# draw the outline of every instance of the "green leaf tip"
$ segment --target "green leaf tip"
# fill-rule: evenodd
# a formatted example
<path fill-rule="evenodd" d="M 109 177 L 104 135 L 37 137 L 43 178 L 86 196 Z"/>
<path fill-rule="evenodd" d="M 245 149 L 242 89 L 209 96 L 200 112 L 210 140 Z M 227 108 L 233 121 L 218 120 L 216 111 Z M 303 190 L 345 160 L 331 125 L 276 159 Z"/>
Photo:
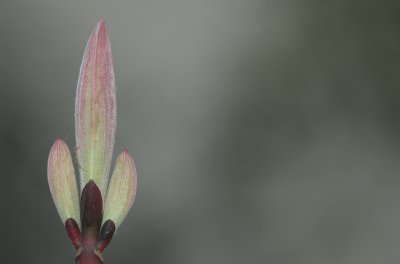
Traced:
<path fill-rule="evenodd" d="M 70 152 L 67 145 L 61 139 L 57 139 L 51 148 L 48 160 L 47 174 L 48 176 L 48 182 L 53 200 L 63 223 L 69 218 L 72 218 L 79 222 L 79 209 L 78 192 L 76 180 Z"/>
<path fill-rule="evenodd" d="M 136 194 L 137 180 L 136 167 L 134 162 L 128 151 L 124 150 L 117 158 L 111 181 L 108 188 L 105 204 L 105 210 L 104 214 L 103 221 L 110 219 L 115 222 L 117 228 L 123 221 L 130 210 L 132 206 Z"/>

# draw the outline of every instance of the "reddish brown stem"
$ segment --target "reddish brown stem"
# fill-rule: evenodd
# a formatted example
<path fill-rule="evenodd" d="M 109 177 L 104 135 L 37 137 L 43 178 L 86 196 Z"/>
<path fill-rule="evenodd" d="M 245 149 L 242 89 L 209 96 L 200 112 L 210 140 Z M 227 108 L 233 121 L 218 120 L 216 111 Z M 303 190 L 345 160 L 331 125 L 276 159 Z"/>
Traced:
<path fill-rule="evenodd" d="M 76 254 L 78 254 L 75 260 L 76 260 L 76 264 L 102 264 L 103 262 L 101 256 L 101 255 L 98 251 L 93 248 L 81 248 L 81 250 Z"/>

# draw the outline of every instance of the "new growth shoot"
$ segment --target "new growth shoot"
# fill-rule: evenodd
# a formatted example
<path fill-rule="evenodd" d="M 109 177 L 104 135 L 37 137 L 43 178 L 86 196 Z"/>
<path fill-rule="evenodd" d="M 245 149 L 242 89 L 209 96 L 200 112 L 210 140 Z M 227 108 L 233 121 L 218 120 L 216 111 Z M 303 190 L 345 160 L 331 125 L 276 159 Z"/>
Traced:
<path fill-rule="evenodd" d="M 100 20 L 94 29 L 87 43 L 82 62 L 77 86 L 75 106 L 75 128 L 77 159 L 79 170 L 79 192 L 69 148 L 61 139 L 57 139 L 51 148 L 48 161 L 48 182 L 53 199 L 69 238 L 77 251 L 76 264 L 96 264 L 103 263 L 101 254 L 110 242 L 116 230 L 123 221 L 132 206 L 136 193 L 137 180 L 135 163 L 126 149 L 117 158 L 110 182 L 109 183 L 110 166 L 114 148 L 116 125 L 116 91 L 110 43 L 104 20 Z"/>

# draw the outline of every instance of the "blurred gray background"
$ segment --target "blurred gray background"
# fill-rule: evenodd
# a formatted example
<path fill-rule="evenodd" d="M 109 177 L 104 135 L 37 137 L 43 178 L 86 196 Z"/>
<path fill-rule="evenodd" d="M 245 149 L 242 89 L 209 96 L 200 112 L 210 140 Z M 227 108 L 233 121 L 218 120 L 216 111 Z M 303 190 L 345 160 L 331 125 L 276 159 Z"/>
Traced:
<path fill-rule="evenodd" d="M 118 121 L 115 156 L 125 147 L 133 154 L 138 170 L 138 193 L 132 210 L 104 255 L 105 263 L 180 264 L 293 263 L 300 264 L 343 263 L 347 264 L 400 263 L 400 30 L 399 1 L 213 0 L 200 1 L 130 0 L 100 1 L 0 0 L 0 121 L 1 207 L 1 263 L 73 263 L 74 251 L 66 236 L 48 189 L 46 171 L 48 152 L 56 137 L 61 137 L 74 149 L 74 97 L 79 68 L 86 42 L 98 19 L 105 18 L 112 45 L 117 85 Z"/>

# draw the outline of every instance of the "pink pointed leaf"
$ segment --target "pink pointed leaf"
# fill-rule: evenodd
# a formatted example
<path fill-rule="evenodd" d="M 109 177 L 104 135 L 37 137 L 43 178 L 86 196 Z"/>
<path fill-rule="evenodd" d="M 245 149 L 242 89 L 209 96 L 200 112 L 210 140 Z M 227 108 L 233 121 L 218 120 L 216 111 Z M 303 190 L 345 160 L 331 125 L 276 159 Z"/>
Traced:
<path fill-rule="evenodd" d="M 101 192 L 104 196 L 106 189 L 115 139 L 116 121 L 116 90 L 113 67 L 111 49 L 109 38 L 106 29 L 105 22 L 101 19 L 94 29 L 88 41 L 81 66 L 77 89 L 75 107 L 75 122 L 77 154 L 80 171 L 81 189 L 85 186 L 88 181 L 92 180 L 98 185 Z"/>

